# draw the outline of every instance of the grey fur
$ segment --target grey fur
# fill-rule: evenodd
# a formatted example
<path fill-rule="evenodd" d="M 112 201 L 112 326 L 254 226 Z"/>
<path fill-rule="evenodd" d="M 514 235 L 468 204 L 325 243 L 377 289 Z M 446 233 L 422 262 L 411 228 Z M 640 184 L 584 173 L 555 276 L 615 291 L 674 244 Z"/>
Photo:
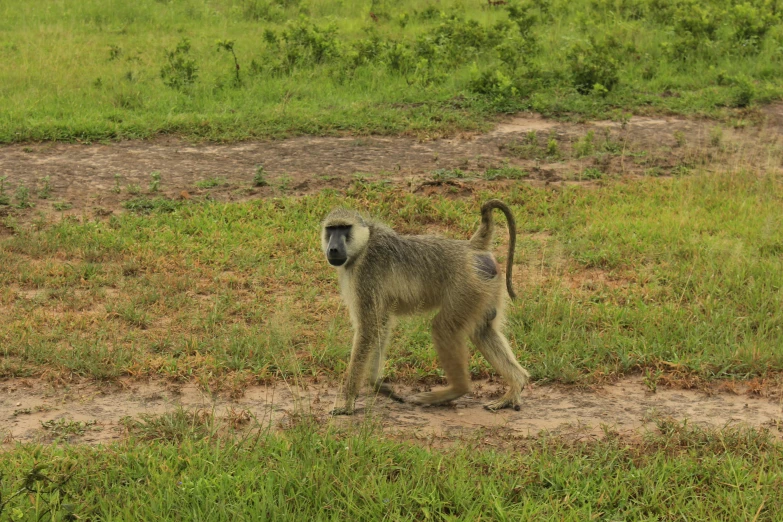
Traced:
<path fill-rule="evenodd" d="M 418 394 L 408 400 L 418 404 L 441 404 L 458 398 L 470 390 L 467 339 L 471 341 L 511 386 L 502 398 L 487 405 L 489 409 L 520 407 L 522 390 L 529 380 L 529 374 L 520 366 L 501 332 L 505 294 L 495 258 L 489 250 L 493 232 L 492 209 L 500 208 L 508 219 L 510 236 L 505 289 L 514 298 L 511 282 L 516 229 L 510 209 L 500 200 L 490 200 L 481 207 L 481 226 L 468 242 L 429 235 L 401 235 L 382 223 L 344 209 L 335 209 L 322 221 L 322 247 L 327 258 L 330 250 L 341 253 L 337 269 L 342 296 L 349 309 L 354 329 L 354 341 L 344 386 L 344 405 L 334 409 L 332 414 L 351 414 L 368 365 L 370 369 L 370 382 L 376 391 L 401 400 L 381 378 L 388 340 L 397 317 L 439 309 L 433 321 L 432 336 L 439 359 L 449 382 L 447 389 Z M 348 237 L 343 244 L 335 246 L 335 239 L 341 242 L 340 236 Z M 329 230 L 340 226 L 340 235 Z M 343 229 L 352 227 L 347 235 Z"/>

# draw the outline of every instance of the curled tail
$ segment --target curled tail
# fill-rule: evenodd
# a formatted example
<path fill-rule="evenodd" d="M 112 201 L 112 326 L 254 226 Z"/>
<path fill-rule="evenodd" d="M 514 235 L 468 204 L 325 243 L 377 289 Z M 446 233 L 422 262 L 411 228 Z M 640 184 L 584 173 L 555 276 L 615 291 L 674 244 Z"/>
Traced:
<path fill-rule="evenodd" d="M 507 219 L 509 231 L 509 242 L 506 271 L 506 285 L 509 296 L 513 299 L 517 296 L 512 287 L 512 271 L 516 239 L 516 226 L 514 217 L 510 209 L 506 204 L 499 200 L 493 199 L 484 203 L 481 208 L 481 225 L 471 238 L 470 242 L 473 247 L 480 250 L 488 250 L 492 238 L 494 226 L 492 215 L 492 210 L 497 208 L 501 210 Z"/>

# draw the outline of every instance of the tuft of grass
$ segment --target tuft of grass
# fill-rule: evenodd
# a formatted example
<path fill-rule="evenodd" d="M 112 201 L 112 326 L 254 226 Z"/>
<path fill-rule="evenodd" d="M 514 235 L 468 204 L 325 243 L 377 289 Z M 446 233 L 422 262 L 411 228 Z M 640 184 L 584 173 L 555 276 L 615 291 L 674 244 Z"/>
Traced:
<path fill-rule="evenodd" d="M 269 184 L 267 180 L 267 174 L 263 166 L 264 165 L 258 165 L 255 170 L 253 178 L 253 186 L 258 187 L 268 186 Z"/>

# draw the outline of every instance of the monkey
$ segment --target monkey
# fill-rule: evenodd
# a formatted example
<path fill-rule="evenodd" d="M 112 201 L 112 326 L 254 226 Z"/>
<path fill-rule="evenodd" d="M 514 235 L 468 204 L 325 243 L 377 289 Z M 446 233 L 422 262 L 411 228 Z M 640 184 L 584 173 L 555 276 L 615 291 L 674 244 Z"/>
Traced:
<path fill-rule="evenodd" d="M 521 393 L 531 376 L 517 361 L 506 338 L 501 332 L 506 294 L 513 300 L 516 296 L 511 283 L 516 234 L 516 226 L 512 212 L 503 201 L 493 199 L 482 204 L 480 226 L 468 241 L 429 235 L 401 235 L 381 222 L 342 208 L 333 209 L 321 222 L 322 250 L 329 264 L 336 267 L 341 296 L 348 308 L 354 331 L 351 354 L 343 385 L 342 403 L 332 410 L 332 415 L 353 415 L 355 402 L 369 366 L 369 383 L 375 391 L 397 401 L 404 401 L 382 377 L 387 346 L 398 317 L 437 310 L 431 325 L 433 343 L 441 366 L 445 372 L 448 386 L 444 389 L 420 393 L 406 399 L 411 403 L 419 405 L 436 405 L 448 403 L 470 391 L 468 338 L 510 386 L 502 397 L 484 406 L 491 411 L 511 407 L 518 411 L 521 406 Z M 500 209 L 507 219 L 510 237 L 508 248 L 505 288 L 499 274 L 501 268 L 489 250 L 493 234 L 492 209 Z"/>

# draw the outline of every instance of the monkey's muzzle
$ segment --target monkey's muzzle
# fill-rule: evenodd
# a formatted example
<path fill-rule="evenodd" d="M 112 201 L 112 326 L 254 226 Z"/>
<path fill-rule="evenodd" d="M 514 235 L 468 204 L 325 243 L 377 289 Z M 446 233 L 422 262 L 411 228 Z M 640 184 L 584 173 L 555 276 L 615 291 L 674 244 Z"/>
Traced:
<path fill-rule="evenodd" d="M 346 263 L 347 259 L 347 257 L 334 256 L 334 257 L 328 254 L 327 257 L 327 261 L 328 261 L 330 265 L 337 267 L 341 266 Z"/>

